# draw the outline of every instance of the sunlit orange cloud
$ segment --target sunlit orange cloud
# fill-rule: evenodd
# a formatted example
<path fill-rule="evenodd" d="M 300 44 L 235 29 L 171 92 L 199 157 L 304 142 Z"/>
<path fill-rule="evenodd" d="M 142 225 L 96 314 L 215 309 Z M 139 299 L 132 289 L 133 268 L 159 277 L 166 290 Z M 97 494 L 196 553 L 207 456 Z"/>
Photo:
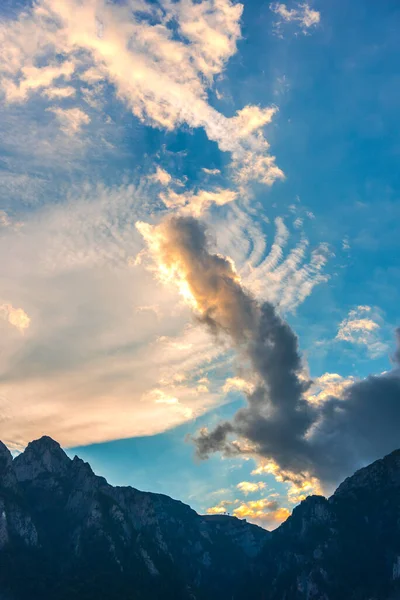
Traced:
<path fill-rule="evenodd" d="M 249 520 L 261 522 L 272 525 L 273 524 L 278 525 L 290 515 L 290 511 L 285 507 L 277 507 L 277 503 L 275 501 L 266 499 L 259 499 L 261 500 L 251 501 L 242 504 L 233 510 L 233 515 L 239 518 L 245 518 Z"/>
<path fill-rule="evenodd" d="M 276 462 L 272 460 L 265 460 L 260 462 L 257 468 L 252 471 L 251 475 L 271 474 L 279 482 L 288 484 L 288 500 L 295 505 L 305 499 L 308 495 L 315 494 L 322 494 L 323 490 L 320 481 L 306 472 L 296 473 L 286 470 L 282 470 Z"/>
<path fill-rule="evenodd" d="M 188 274 L 185 262 L 178 249 L 174 248 L 170 241 L 168 225 L 167 221 L 157 226 L 153 226 L 143 222 L 138 222 L 136 226 L 146 242 L 150 252 L 155 259 L 155 265 L 154 270 L 158 279 L 164 284 L 170 284 L 176 286 L 180 294 L 188 306 L 195 310 L 200 310 L 200 307 L 188 281 Z"/>
<path fill-rule="evenodd" d="M 256 500 L 245 502 L 238 500 L 229 501 L 225 500 L 220 501 L 217 505 L 209 507 L 206 512 L 211 515 L 221 515 L 229 513 L 240 519 L 245 519 L 268 528 L 274 529 L 278 526 L 290 516 L 290 511 L 285 507 L 280 507 L 277 501 L 267 497 Z"/>
<path fill-rule="evenodd" d="M 202 249 L 197 253 L 195 248 L 191 247 L 192 243 L 197 244 L 193 239 L 189 239 L 191 234 L 190 228 L 191 220 L 187 218 L 181 219 L 171 216 L 155 226 L 142 222 L 135 223 L 137 228 L 145 240 L 154 265 L 149 267 L 163 284 L 176 287 L 185 303 L 197 314 L 201 317 L 214 316 L 222 329 L 230 330 L 235 320 L 234 315 L 238 311 L 241 298 L 240 278 L 233 262 L 229 257 L 224 257 L 206 252 Z M 194 219 L 196 234 L 205 235 L 202 225 Z M 245 330 L 245 323 L 240 326 Z M 205 244 L 202 239 L 201 245 Z"/>
<path fill-rule="evenodd" d="M 260 490 L 265 488 L 266 486 L 265 482 L 259 481 L 261 482 L 253 482 L 243 481 L 236 485 L 236 487 L 247 496 L 249 493 L 253 493 Z"/>

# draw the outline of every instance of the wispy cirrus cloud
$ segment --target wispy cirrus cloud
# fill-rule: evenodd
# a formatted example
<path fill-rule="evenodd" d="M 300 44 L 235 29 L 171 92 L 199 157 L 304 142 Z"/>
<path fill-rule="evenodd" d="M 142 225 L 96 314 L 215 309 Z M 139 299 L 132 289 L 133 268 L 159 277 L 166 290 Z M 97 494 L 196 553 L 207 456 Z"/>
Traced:
<path fill-rule="evenodd" d="M 277 17 L 274 26 L 274 31 L 282 38 L 282 31 L 284 24 L 288 24 L 293 23 L 301 30 L 303 34 L 307 34 L 311 28 L 315 27 L 320 23 L 321 17 L 320 12 L 313 9 L 311 7 L 307 2 L 295 4 L 295 8 L 289 8 L 286 3 L 274 2 L 269 5 L 270 9 Z"/>
<path fill-rule="evenodd" d="M 329 275 L 326 269 L 331 253 L 329 246 L 323 243 L 312 249 L 304 232 L 303 222 L 296 232 L 290 231 L 281 217 L 277 217 L 274 222 L 274 233 L 270 233 L 271 227 L 241 206 L 233 206 L 221 222 L 214 220 L 213 225 L 215 229 L 219 251 L 232 258 L 244 285 L 260 300 L 268 300 L 278 306 L 282 313 L 294 311 L 312 292 L 315 286 L 328 281 Z"/>
<path fill-rule="evenodd" d="M 238 193 L 234 190 L 223 188 L 215 188 L 217 189 L 207 190 L 201 189 L 194 193 L 190 191 L 178 193 L 171 189 L 160 194 L 161 199 L 167 208 L 172 209 L 182 209 L 181 212 L 194 215 L 199 216 L 212 205 L 223 206 L 235 201 L 238 197 Z"/>
<path fill-rule="evenodd" d="M 84 125 L 88 125 L 90 122 L 90 118 L 88 114 L 83 111 L 79 108 L 68 108 L 64 109 L 59 107 L 52 107 L 47 110 L 52 112 L 60 123 L 60 127 L 62 131 L 68 135 L 74 135 L 79 133 Z"/>
<path fill-rule="evenodd" d="M 359 346 L 364 346 L 367 352 L 371 358 L 376 358 L 381 355 L 388 352 L 389 346 L 387 342 L 382 339 L 382 326 L 384 323 L 383 319 L 379 311 L 367 305 L 360 305 L 354 309 L 350 310 L 347 318 L 341 322 L 335 340 L 340 341 Z"/>

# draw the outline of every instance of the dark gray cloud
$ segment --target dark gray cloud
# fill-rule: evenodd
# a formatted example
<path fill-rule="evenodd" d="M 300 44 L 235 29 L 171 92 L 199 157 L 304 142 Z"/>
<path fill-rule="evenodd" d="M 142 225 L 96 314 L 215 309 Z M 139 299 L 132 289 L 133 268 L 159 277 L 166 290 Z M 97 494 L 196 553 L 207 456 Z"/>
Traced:
<path fill-rule="evenodd" d="M 342 398 L 330 398 L 320 406 L 310 404 L 304 396 L 311 383 L 304 379 L 297 337 L 291 328 L 276 312 L 274 306 L 267 302 L 261 305 L 242 287 L 230 261 L 209 251 L 209 243 L 204 225 L 192 217 L 173 217 L 162 225 L 163 241 L 161 252 L 164 265 L 178 262 L 199 308 L 199 318 L 215 335 L 228 337 L 244 362 L 249 365 L 255 385 L 255 390 L 247 394 L 247 406 L 239 410 L 231 421 L 223 421 L 210 431 L 202 429 L 193 439 L 199 457 L 203 459 L 218 451 L 227 456 L 250 454 L 273 460 L 283 469 L 299 475 L 303 473 L 317 477 L 328 486 L 332 486 L 356 468 L 400 446 L 400 378 L 398 366 L 400 349 L 394 354 L 395 368 L 389 373 L 370 377 L 347 388 Z"/>
<path fill-rule="evenodd" d="M 393 361 L 395 365 L 399 366 L 400 364 L 400 327 L 399 327 L 395 329 L 396 341 L 396 350 L 393 357 Z"/>
<path fill-rule="evenodd" d="M 201 431 L 195 441 L 199 456 L 205 458 L 218 450 L 227 455 L 253 453 L 267 459 L 272 459 L 283 469 L 298 473 L 306 472 L 317 477 L 328 487 L 335 485 L 358 468 L 400 447 L 400 371 L 396 369 L 391 372 L 376 376 L 371 376 L 347 388 L 342 398 L 330 397 L 321 407 L 311 407 L 301 398 L 290 411 L 283 409 L 273 412 L 265 411 L 271 400 L 265 388 L 259 388 L 247 397 L 247 406 L 237 412 L 232 421 L 220 424 L 212 431 Z M 228 436 L 239 438 L 239 443 L 228 443 Z"/>
<path fill-rule="evenodd" d="M 356 469 L 400 447 L 400 371 L 396 368 L 391 372 L 369 377 L 350 386 L 344 393 L 343 398 L 339 399 L 333 397 L 323 404 L 316 427 L 308 442 L 316 474 L 324 481 L 335 484 Z"/>

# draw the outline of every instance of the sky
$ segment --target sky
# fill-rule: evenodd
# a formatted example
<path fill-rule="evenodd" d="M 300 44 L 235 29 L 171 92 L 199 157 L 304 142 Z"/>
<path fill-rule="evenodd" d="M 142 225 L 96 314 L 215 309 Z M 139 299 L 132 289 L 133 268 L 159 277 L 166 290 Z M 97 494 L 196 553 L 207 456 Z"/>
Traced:
<path fill-rule="evenodd" d="M 36 0 L 4 0 L 0 12 L 0 438 L 16 452 L 41 435 L 52 435 L 71 455 L 78 454 L 111 483 L 167 494 L 189 504 L 200 513 L 229 513 L 273 530 L 308 493 L 331 493 L 345 476 L 400 446 L 400 349 L 396 346 L 400 279 L 398 221 L 400 135 L 397 126 L 400 89 L 400 7 L 394 0 L 383 3 L 316 1 L 312 3 L 214 0 Z"/>

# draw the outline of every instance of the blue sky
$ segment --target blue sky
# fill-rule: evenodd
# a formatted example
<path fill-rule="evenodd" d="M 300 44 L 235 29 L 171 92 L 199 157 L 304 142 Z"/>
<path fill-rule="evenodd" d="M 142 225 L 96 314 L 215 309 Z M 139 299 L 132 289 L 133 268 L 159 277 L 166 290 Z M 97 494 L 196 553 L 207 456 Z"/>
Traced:
<path fill-rule="evenodd" d="M 35 3 L 7 2 L 0 9 L 0 123 L 0 241 L 3 264 L 0 268 L 0 327 L 4 348 L 0 356 L 0 438 L 17 450 L 41 434 L 51 435 L 114 483 L 165 493 L 191 504 L 197 510 L 225 510 L 273 528 L 304 493 L 332 489 L 310 473 L 302 486 L 258 454 L 229 458 L 216 454 L 200 462 L 189 437 L 235 415 L 249 393 L 246 369 L 231 343 L 216 341 L 196 319 L 196 312 L 175 287 L 174 277 L 160 280 L 156 256 L 135 225 L 140 221 L 155 227 L 174 215 L 192 215 L 208 225 L 213 251 L 233 259 L 243 285 L 260 302 L 270 300 L 298 335 L 304 370 L 315 381 L 307 401 L 321 403 L 332 394 L 340 397 L 353 382 L 390 369 L 398 316 L 399 267 L 398 204 L 400 139 L 397 124 L 400 87 L 398 27 L 400 10 L 397 2 L 374 3 L 321 1 L 310 4 L 256 2 L 232 3 L 228 0 L 133 3 L 94 0 L 40 0 Z"/>

